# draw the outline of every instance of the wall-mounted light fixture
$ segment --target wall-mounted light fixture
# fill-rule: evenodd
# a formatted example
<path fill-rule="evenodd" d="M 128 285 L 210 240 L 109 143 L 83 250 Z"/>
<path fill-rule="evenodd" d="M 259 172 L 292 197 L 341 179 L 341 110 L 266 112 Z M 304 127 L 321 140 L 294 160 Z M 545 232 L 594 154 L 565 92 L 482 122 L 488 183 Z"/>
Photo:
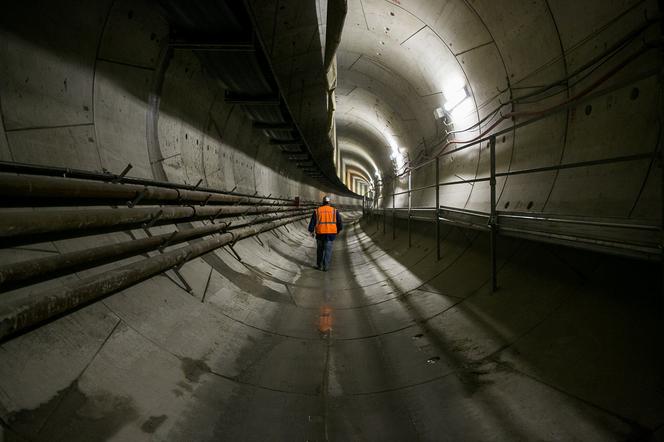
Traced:
<path fill-rule="evenodd" d="M 446 101 L 444 105 L 444 109 L 448 112 L 451 112 L 465 100 L 470 96 L 468 89 L 465 84 L 463 87 L 445 92 L 444 94 Z"/>

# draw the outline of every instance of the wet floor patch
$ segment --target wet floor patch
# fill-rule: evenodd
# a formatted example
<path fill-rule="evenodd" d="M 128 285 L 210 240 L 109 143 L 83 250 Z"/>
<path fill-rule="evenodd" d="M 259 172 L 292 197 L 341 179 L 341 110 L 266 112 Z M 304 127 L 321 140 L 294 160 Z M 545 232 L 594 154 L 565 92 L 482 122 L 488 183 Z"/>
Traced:
<path fill-rule="evenodd" d="M 181 368 L 186 378 L 191 382 L 199 382 L 200 377 L 204 374 L 210 373 L 211 369 L 210 368 L 205 361 L 201 360 L 184 357 L 181 361 Z"/>
<path fill-rule="evenodd" d="M 159 427 L 167 419 L 167 415 L 161 415 L 159 416 L 150 416 L 141 426 L 141 430 L 146 433 L 154 433 Z"/>
<path fill-rule="evenodd" d="M 109 392 L 99 392 L 89 395 L 81 391 L 76 380 L 68 387 L 60 391 L 47 402 L 34 409 L 21 411 L 11 414 L 8 419 L 8 426 L 20 436 L 32 441 L 49 441 L 56 440 L 71 441 L 108 440 L 127 424 L 138 419 L 139 414 L 131 398 L 124 396 L 115 395 Z"/>

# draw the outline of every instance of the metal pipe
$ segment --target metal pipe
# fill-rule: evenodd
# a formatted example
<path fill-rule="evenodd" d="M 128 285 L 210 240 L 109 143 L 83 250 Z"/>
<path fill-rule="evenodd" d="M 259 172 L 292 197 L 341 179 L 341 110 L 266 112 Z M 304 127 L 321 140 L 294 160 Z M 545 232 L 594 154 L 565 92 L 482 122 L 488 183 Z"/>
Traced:
<path fill-rule="evenodd" d="M 489 226 L 459 220 L 455 220 L 448 218 L 443 217 L 439 217 L 439 221 L 447 224 L 461 227 L 473 230 L 483 231 L 486 232 L 490 232 L 491 230 Z"/>
<path fill-rule="evenodd" d="M 457 213 L 461 213 L 461 214 L 477 216 L 490 217 L 490 213 L 478 211 L 467 209 L 454 208 L 449 206 L 441 206 L 441 211 Z"/>
<path fill-rule="evenodd" d="M 88 180 L 106 182 L 121 182 L 125 184 L 134 184 L 184 190 L 197 190 L 202 192 L 224 194 L 237 196 L 262 198 L 261 196 L 251 195 L 233 191 L 222 191 L 218 189 L 198 187 L 191 185 L 174 183 L 172 182 L 130 177 L 109 173 L 102 173 L 78 169 L 67 168 L 12 162 L 0 161 L 0 172 L 4 172 L 46 176 L 57 177 L 78 178 Z M 293 200 L 282 198 L 270 198 L 274 200 L 289 202 Z"/>
<path fill-rule="evenodd" d="M 654 154 L 649 152 L 645 153 L 616 157 L 586 161 L 577 162 L 536 168 L 524 169 L 500 173 L 496 174 L 497 177 L 536 173 L 551 171 L 556 171 L 573 168 L 586 167 L 616 163 L 634 161 L 647 159 L 651 160 Z"/>
<path fill-rule="evenodd" d="M 518 219 L 539 221 L 544 222 L 562 223 L 594 226 L 625 229 L 659 231 L 661 227 L 648 225 L 636 224 L 615 223 L 595 221 L 572 219 L 556 218 L 550 217 L 536 216 L 522 215 L 506 214 L 499 212 L 497 213 L 498 218 Z"/>
<path fill-rule="evenodd" d="M 225 232 L 208 239 L 199 241 L 184 247 L 117 268 L 99 275 L 87 277 L 63 287 L 53 288 L 38 292 L 33 292 L 4 303 L 0 309 L 0 343 L 21 333 L 109 295 L 132 286 L 153 276 L 182 265 L 188 261 L 224 246 L 235 242 L 305 218 L 306 216 L 299 215 L 259 226 L 248 226 L 233 232 Z"/>
<path fill-rule="evenodd" d="M 18 203 L 24 206 L 29 205 L 35 201 L 46 201 L 49 205 L 66 204 L 75 200 L 77 205 L 87 202 L 99 205 L 115 203 L 125 204 L 139 197 L 141 204 L 169 203 L 178 204 L 251 204 L 274 205 L 295 205 L 295 201 L 284 201 L 264 202 L 267 198 L 239 196 L 207 191 L 182 189 L 117 182 L 104 182 L 85 179 L 30 175 L 18 175 L 7 173 L 0 173 L 0 199 L 5 203 Z"/>
<path fill-rule="evenodd" d="M 597 251 L 597 248 L 590 247 L 593 245 L 603 247 L 603 251 L 617 255 L 650 260 L 659 260 L 662 255 L 659 244 L 655 245 L 644 245 L 582 237 L 573 235 L 566 235 L 519 228 L 508 227 L 500 224 L 497 229 L 497 235 L 501 235 L 566 245 L 572 247 L 593 250 Z M 423 217 L 414 217 L 411 219 L 447 224 L 471 230 L 490 232 L 491 230 L 488 224 L 480 224 L 457 220 L 439 216 L 437 220 Z"/>
<path fill-rule="evenodd" d="M 411 218 L 412 220 L 421 221 L 432 222 L 432 219 L 428 217 L 420 216 L 412 216 Z"/>
<path fill-rule="evenodd" d="M 301 210 L 302 208 L 278 206 L 244 206 L 200 207 L 192 206 L 174 207 L 170 207 L 102 209 L 66 209 L 31 211 L 5 211 L 0 218 L 0 241 L 24 243 L 37 242 L 44 239 L 44 235 L 50 235 L 54 236 L 72 234 L 76 236 L 82 236 L 100 231 L 116 231 L 142 227 L 145 224 L 157 225 L 204 219 L 212 219 L 241 215 L 289 212 Z"/>
<path fill-rule="evenodd" d="M 528 215 L 521 215 L 522 212 L 504 212 L 496 210 L 495 215 L 498 222 L 501 218 L 512 219 L 518 219 L 547 222 L 584 225 L 613 228 L 641 230 L 654 231 L 659 231 L 660 227 L 652 225 L 637 224 L 615 223 L 600 221 L 558 218 L 546 216 Z M 446 211 L 460 214 L 490 218 L 491 213 L 465 209 L 454 208 L 445 206 L 441 206 L 442 211 Z"/>
<path fill-rule="evenodd" d="M 237 225 L 230 227 L 230 223 L 221 223 L 201 226 L 179 231 L 170 232 L 166 234 L 158 235 L 66 253 L 54 255 L 36 259 L 21 261 L 0 266 L 0 293 L 55 277 L 133 256 L 194 239 L 221 232 L 245 227 L 249 224 Z M 291 213 L 277 217 L 265 217 L 252 220 L 250 224 L 259 224 L 294 216 Z M 304 209 L 297 214 L 305 214 Z"/>
<path fill-rule="evenodd" d="M 415 192 L 430 189 L 436 186 L 433 183 L 432 185 L 424 186 L 416 188 L 410 190 L 410 192 Z M 397 192 L 396 195 L 399 195 L 409 193 L 409 191 L 404 191 L 400 192 Z"/>
<path fill-rule="evenodd" d="M 660 248 L 657 246 L 650 246 L 621 242 L 581 237 L 574 235 L 567 235 L 507 227 L 501 226 L 499 229 L 502 235 L 530 239 L 534 239 L 530 236 L 550 239 L 559 241 L 549 241 L 556 243 L 563 241 L 570 246 L 578 248 L 588 248 L 582 246 L 583 243 L 621 250 L 635 252 L 658 259 L 660 258 Z"/>

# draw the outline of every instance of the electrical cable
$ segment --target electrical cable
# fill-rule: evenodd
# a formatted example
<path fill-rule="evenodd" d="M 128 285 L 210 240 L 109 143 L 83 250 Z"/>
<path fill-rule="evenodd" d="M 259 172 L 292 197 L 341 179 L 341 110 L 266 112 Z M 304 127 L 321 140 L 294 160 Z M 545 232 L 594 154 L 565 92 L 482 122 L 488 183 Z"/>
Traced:
<path fill-rule="evenodd" d="M 469 140 L 449 140 L 443 145 L 441 150 L 436 156 L 441 155 L 449 145 L 458 144 L 473 143 L 481 139 L 505 120 L 527 116 L 539 116 L 554 111 L 579 99 L 591 92 L 627 65 L 645 53 L 653 47 L 645 45 L 613 68 L 604 75 L 580 92 L 557 104 L 544 109 L 533 111 L 513 111 L 504 115 L 500 112 L 504 106 L 512 104 L 533 104 L 560 94 L 579 84 L 620 53 L 626 48 L 651 26 L 661 20 L 657 19 L 647 19 L 642 25 L 634 29 L 616 42 L 609 48 L 577 68 L 566 76 L 536 90 L 502 103 L 476 123 L 463 129 L 445 132 L 440 141 L 434 141 L 432 150 L 437 150 L 449 135 L 454 135 L 468 132 L 477 128 L 488 121 L 492 123 L 477 136 Z M 403 165 L 395 170 L 395 178 L 405 175 L 410 169 L 411 161 L 406 161 Z M 535 97 L 558 86 L 565 87 L 560 90 L 532 100 L 527 100 L 528 98 Z M 583 73 L 583 75 L 570 84 L 569 80 Z M 510 89 L 509 88 L 499 92 L 498 96 Z M 497 121 L 492 122 L 497 115 L 501 116 Z M 422 146 L 426 143 L 422 142 L 415 147 Z M 401 169 L 405 170 L 399 173 Z"/>
<path fill-rule="evenodd" d="M 632 62 L 654 47 L 647 45 L 628 57 L 621 62 L 581 91 L 558 104 L 543 109 L 531 111 L 513 111 L 503 115 L 475 138 L 468 140 L 450 140 L 443 146 L 442 151 L 437 155 L 439 156 L 444 152 L 446 148 L 454 144 L 465 144 L 477 142 L 484 137 L 502 122 L 509 119 L 514 119 L 526 116 L 541 116 L 549 113 L 576 101 L 588 94 L 612 77 Z M 403 176 L 407 171 L 399 175 L 395 175 L 395 177 Z M 457 150 L 463 149 L 463 146 Z"/>

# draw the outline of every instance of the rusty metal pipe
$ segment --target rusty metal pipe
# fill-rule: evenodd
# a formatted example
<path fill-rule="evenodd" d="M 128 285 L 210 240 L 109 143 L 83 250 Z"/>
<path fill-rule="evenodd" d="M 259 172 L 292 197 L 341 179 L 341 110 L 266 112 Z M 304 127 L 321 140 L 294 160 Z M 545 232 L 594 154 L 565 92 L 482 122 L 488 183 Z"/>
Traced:
<path fill-rule="evenodd" d="M 158 225 L 207 219 L 213 219 L 243 215 L 292 212 L 302 210 L 302 208 L 286 206 L 219 206 L 215 207 L 185 206 L 178 207 L 164 206 L 165 207 L 133 208 L 73 209 L 4 211 L 0 213 L 0 240 L 14 243 L 37 242 L 41 240 L 51 240 L 60 235 L 74 234 L 80 236 L 101 231 L 115 231 L 141 227 L 148 224 Z M 44 235 L 51 235 L 47 239 Z"/>
<path fill-rule="evenodd" d="M 125 176 L 106 172 L 102 173 L 85 170 L 32 164 L 14 162 L 0 161 L 0 172 L 5 172 L 35 176 L 63 177 L 85 179 L 83 180 L 102 182 L 121 182 L 127 184 L 134 184 L 182 190 L 196 190 L 200 191 L 245 197 L 252 197 L 262 198 L 262 196 L 251 195 L 233 191 L 225 191 L 218 189 L 204 187 L 150 179 Z M 272 197 L 271 200 L 278 201 L 291 202 L 291 199 Z"/>
<path fill-rule="evenodd" d="M 32 175 L 20 175 L 9 173 L 0 173 L 0 199 L 4 204 L 25 206 L 44 202 L 50 205 L 57 205 L 68 204 L 74 201 L 72 205 L 93 204 L 99 205 L 110 204 L 132 205 L 132 201 L 139 200 L 139 204 L 146 205 L 158 203 L 165 204 L 249 204 L 294 206 L 295 202 L 274 200 L 270 198 L 240 196 L 201 190 L 191 190 L 183 188 L 173 188 L 117 182 L 106 182 L 94 180 Z"/>
<path fill-rule="evenodd" d="M 3 292 L 66 274 L 155 250 L 166 245 L 172 245 L 224 231 L 229 229 L 246 227 L 248 225 L 241 225 L 229 227 L 229 223 L 221 223 L 202 226 L 180 231 L 138 239 L 40 258 L 12 263 L 0 266 L 0 292 Z M 253 220 L 250 224 L 260 224 L 293 216 L 289 214 L 276 217 L 264 217 Z M 304 210 L 297 213 L 304 214 Z"/>
<path fill-rule="evenodd" d="M 88 277 L 63 287 L 53 288 L 16 297 L 4 303 L 0 309 L 0 342 L 61 316 L 116 292 L 122 290 L 163 272 L 177 267 L 192 259 L 239 240 L 256 235 L 305 218 L 308 215 L 299 215 L 272 222 L 245 227 L 232 232 L 225 232 L 180 248 L 111 270 L 102 274 Z"/>

